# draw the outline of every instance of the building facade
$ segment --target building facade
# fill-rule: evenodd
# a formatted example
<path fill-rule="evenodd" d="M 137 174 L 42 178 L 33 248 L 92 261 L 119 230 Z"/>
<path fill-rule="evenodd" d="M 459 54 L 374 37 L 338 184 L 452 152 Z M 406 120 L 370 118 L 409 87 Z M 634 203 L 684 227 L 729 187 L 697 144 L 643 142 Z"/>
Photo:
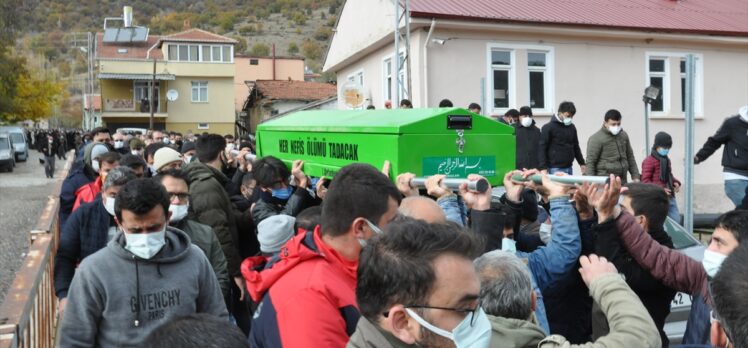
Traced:
<path fill-rule="evenodd" d="M 234 107 L 234 77 L 235 73 L 233 53 L 235 40 L 198 29 L 191 29 L 176 34 L 164 36 L 145 36 L 145 40 L 129 42 L 116 39 L 107 38 L 108 32 L 98 34 L 96 52 L 101 89 L 102 111 L 101 116 L 104 124 L 113 130 L 122 127 L 148 128 L 152 106 L 154 118 L 154 128 L 180 132 L 207 132 L 223 134 L 233 133 L 236 117 Z M 116 28 L 123 31 L 129 28 Z"/>
<path fill-rule="evenodd" d="M 695 83 L 695 151 L 718 129 L 725 117 L 737 114 L 738 108 L 748 102 L 748 11 L 740 0 L 705 0 L 698 4 L 661 0 L 655 8 L 636 1 L 585 1 L 552 5 L 547 3 L 512 0 L 493 3 L 486 8 L 479 0 L 410 0 L 410 70 L 394 71 L 394 22 L 395 9 L 391 2 L 375 0 L 348 0 L 343 9 L 323 69 L 337 73 L 339 86 L 351 81 L 361 84 L 369 102 L 379 108 L 394 97 L 396 88 L 417 107 L 435 107 L 444 97 L 463 108 L 473 101 L 482 105 L 484 116 L 503 115 L 508 109 L 531 105 L 539 126 L 549 121 L 559 103 L 566 100 L 575 102 L 578 111 L 574 121 L 578 129 L 582 150 L 586 153 L 586 139 L 601 128 L 605 111 L 617 108 L 623 115 L 623 128 L 630 136 L 638 164 L 650 152 L 645 147 L 643 90 L 651 84 L 662 88 L 661 98 L 651 106 L 650 139 L 659 131 L 670 132 L 674 141 L 671 157 L 675 176 L 682 179 L 684 174 L 685 134 L 684 112 L 685 58 L 690 53 L 696 58 Z M 721 157 L 719 152 L 695 168 L 695 211 L 704 213 L 723 212 L 732 208 L 722 189 Z M 395 73 L 410 79 L 410 91 L 396 84 Z M 403 46 L 398 53 L 402 59 L 406 51 Z M 356 26 L 368 17 L 367 26 Z"/>

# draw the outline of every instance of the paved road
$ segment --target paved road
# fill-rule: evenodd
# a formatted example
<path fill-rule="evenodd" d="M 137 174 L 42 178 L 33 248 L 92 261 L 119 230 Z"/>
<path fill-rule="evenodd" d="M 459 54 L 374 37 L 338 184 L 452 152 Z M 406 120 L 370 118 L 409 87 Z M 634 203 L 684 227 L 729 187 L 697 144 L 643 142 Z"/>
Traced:
<path fill-rule="evenodd" d="M 40 154 L 32 150 L 27 161 L 17 163 L 13 173 L 4 171 L 0 172 L 0 266 L 0 304 L 4 300 L 7 289 L 12 282 L 25 254 L 28 250 L 29 230 L 35 226 L 40 214 L 55 186 L 56 182 L 59 178 L 65 164 L 64 160 L 56 160 L 56 178 L 46 179 L 44 172 L 44 167 L 39 162 Z"/>

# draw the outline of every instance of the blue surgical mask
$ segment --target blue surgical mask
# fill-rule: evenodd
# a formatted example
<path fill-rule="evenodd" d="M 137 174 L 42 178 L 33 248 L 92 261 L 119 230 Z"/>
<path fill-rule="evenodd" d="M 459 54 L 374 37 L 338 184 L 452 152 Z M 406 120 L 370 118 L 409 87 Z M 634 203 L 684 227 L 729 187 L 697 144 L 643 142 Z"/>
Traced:
<path fill-rule="evenodd" d="M 669 151 L 669 149 L 663 148 L 658 148 L 657 150 L 658 154 L 664 157 L 668 155 Z"/>
<path fill-rule="evenodd" d="M 516 241 L 512 239 L 506 237 L 502 239 L 502 246 L 501 250 L 507 252 L 516 253 L 517 249 L 516 248 Z"/>
<path fill-rule="evenodd" d="M 491 340 L 492 328 L 491 324 L 483 309 L 479 307 L 472 315 L 468 315 L 450 332 L 432 325 L 422 318 L 410 308 L 406 308 L 406 312 L 417 322 L 426 329 L 440 336 L 447 338 L 455 343 L 456 348 L 488 348 Z M 471 319 L 474 320 L 471 326 Z M 473 315 L 477 318 L 472 318 Z"/>
<path fill-rule="evenodd" d="M 165 246 L 165 241 L 166 223 L 160 232 L 140 233 L 124 233 L 126 244 L 124 248 L 133 254 L 143 259 L 150 259 L 160 251 Z"/>
<path fill-rule="evenodd" d="M 288 200 L 292 194 L 293 192 L 293 187 L 289 186 L 288 187 L 279 189 L 272 189 L 272 197 L 282 200 Z"/>
<path fill-rule="evenodd" d="M 727 256 L 710 250 L 705 248 L 704 255 L 702 260 L 702 264 L 708 276 L 712 278 L 716 275 L 721 267 L 721 265 L 727 257 Z"/>

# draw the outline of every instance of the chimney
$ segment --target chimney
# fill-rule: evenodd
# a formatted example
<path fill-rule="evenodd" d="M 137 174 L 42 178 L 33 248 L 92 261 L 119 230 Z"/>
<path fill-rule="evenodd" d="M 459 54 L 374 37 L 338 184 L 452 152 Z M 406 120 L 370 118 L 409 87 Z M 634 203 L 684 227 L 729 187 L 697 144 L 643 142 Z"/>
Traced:
<path fill-rule="evenodd" d="M 191 29 L 191 23 L 189 19 L 185 19 L 183 22 L 183 31 L 185 31 Z"/>
<path fill-rule="evenodd" d="M 124 27 L 128 28 L 132 27 L 133 15 L 133 8 L 130 6 L 124 6 L 123 9 L 123 15 Z"/>

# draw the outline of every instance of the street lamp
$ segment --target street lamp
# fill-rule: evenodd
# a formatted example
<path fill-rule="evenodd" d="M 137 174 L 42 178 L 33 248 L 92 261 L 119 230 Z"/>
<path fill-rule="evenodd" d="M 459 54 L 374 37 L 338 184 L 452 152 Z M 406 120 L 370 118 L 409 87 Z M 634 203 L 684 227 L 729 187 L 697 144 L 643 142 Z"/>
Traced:
<path fill-rule="evenodd" d="M 645 111 L 645 153 L 650 151 L 650 146 L 649 117 L 649 112 L 651 104 L 659 97 L 660 93 L 660 88 L 650 85 L 644 90 L 644 94 L 643 99 Z"/>

